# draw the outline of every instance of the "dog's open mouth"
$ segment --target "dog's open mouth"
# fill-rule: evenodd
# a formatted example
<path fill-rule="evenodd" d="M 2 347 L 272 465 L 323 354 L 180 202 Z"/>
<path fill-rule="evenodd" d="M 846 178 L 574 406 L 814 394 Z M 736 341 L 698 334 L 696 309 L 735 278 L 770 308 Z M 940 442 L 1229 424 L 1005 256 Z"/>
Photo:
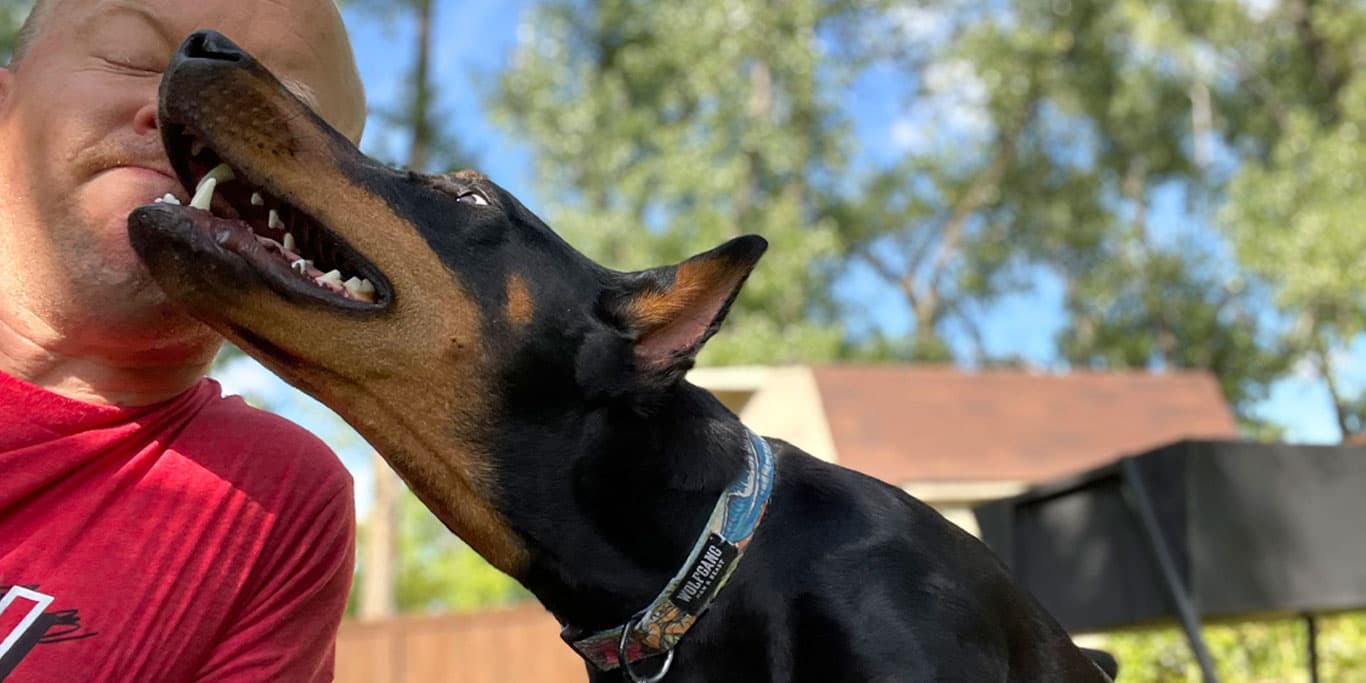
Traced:
<path fill-rule="evenodd" d="M 317 219 L 254 183 L 245 173 L 233 166 L 183 126 L 167 123 L 163 135 L 168 154 L 189 198 L 188 205 L 176 210 L 187 229 L 201 234 L 190 237 L 207 238 L 246 261 L 274 288 L 286 295 L 302 295 L 347 308 L 372 308 L 387 304 L 391 294 L 380 270 Z M 182 205 L 181 198 L 168 194 L 148 201 L 166 205 Z"/>

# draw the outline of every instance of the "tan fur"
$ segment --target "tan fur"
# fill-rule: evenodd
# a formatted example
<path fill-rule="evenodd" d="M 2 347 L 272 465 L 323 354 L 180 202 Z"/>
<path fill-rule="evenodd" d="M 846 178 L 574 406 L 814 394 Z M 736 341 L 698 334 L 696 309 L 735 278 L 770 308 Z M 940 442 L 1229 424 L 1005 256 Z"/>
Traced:
<path fill-rule="evenodd" d="M 506 287 L 506 295 L 505 316 L 508 321 L 520 326 L 524 326 L 531 322 L 534 312 L 534 305 L 522 276 L 513 273 L 508 277 Z"/>
<path fill-rule="evenodd" d="M 734 279 L 726 271 L 724 262 L 714 259 L 700 261 L 686 261 L 678 267 L 673 286 L 662 292 L 646 292 L 636 297 L 630 304 L 631 314 L 638 325 L 646 330 L 673 322 L 681 312 L 694 305 L 699 298 L 718 288 L 734 286 Z"/>
<path fill-rule="evenodd" d="M 265 169 L 252 182 L 282 189 L 281 197 L 328 225 L 385 272 L 394 289 L 394 304 L 377 318 L 342 314 L 322 307 L 292 305 L 267 289 L 180 295 L 214 327 L 290 382 L 333 408 L 371 442 L 433 513 L 497 568 L 517 578 L 524 574 L 528 552 L 495 507 L 485 443 L 491 426 L 490 384 L 492 375 L 478 306 L 412 225 L 397 217 L 386 203 L 339 172 L 334 149 L 292 99 L 286 100 L 257 79 L 225 78 L 199 100 L 206 135 L 239 169 Z M 257 346 L 243 330 L 248 329 L 279 350 Z M 244 101 L 261 102 L 247 111 L 226 104 Z"/>

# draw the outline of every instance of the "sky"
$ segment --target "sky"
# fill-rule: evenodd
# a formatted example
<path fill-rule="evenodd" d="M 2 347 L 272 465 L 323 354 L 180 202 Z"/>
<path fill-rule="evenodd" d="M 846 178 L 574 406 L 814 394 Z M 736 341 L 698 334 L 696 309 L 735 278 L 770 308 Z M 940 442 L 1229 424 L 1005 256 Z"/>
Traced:
<path fill-rule="evenodd" d="M 478 168 L 535 210 L 542 203 L 537 196 L 531 150 L 489 120 L 481 106 L 497 71 L 506 63 L 517 43 L 522 15 L 529 3 L 518 0 L 475 0 L 468 2 L 437 2 L 434 72 L 442 88 L 441 111 L 454 134 L 478 160 Z M 858 143 L 855 165 L 878 164 L 898 152 L 936 143 L 950 124 L 969 136 L 982 119 L 974 109 L 982 94 L 970 74 L 949 63 L 926 77 L 937 96 L 910 112 L 895 93 L 905 85 L 898 73 L 873 69 L 853 84 L 846 99 Z M 358 513 L 364 516 L 373 487 L 366 444 L 323 406 L 296 391 L 250 360 L 242 360 L 215 374 L 228 393 L 240 393 L 264 405 L 320 435 L 335 447 L 356 478 Z M 981 328 L 988 352 L 1018 354 L 1042 371 L 1063 369 L 1052 350 L 1052 338 L 1063 325 L 1062 286 L 1056 277 L 1041 271 L 1031 292 L 1007 296 L 988 309 Z M 360 62 L 360 71 L 372 104 L 390 103 L 402 90 L 412 43 L 413 27 L 349 9 L 344 13 Z M 1269 398 L 1256 409 L 1259 414 L 1287 426 L 1289 440 L 1310 443 L 1333 443 L 1339 437 L 1326 392 L 1307 367 L 1275 385 Z M 895 335 L 911 328 L 908 312 L 896 293 L 881 285 L 872 273 L 857 268 L 837 284 L 837 297 L 860 305 L 850 324 L 854 333 L 874 327 Z M 1153 231 L 1179 241 L 1191 228 L 1178 196 L 1162 196 L 1151 212 Z M 1347 388 L 1366 386 L 1366 342 L 1335 358 Z M 402 158 L 403 142 L 372 121 L 362 147 L 385 158 Z M 907 34 L 930 40 L 938 29 L 936 17 L 909 9 L 897 18 Z"/>

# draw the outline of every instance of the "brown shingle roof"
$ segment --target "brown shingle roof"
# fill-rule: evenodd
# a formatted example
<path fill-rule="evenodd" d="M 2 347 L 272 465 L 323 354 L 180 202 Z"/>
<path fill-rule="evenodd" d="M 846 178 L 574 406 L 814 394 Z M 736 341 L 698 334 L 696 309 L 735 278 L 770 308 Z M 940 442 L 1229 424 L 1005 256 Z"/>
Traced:
<path fill-rule="evenodd" d="M 883 365 L 818 367 L 813 369 L 840 464 L 899 485 L 919 481 L 1038 481 L 1073 472 L 1180 438 L 1235 438 L 1236 422 L 1214 378 L 1207 373 L 1081 372 L 1065 374 L 1045 374 L 1013 370 L 995 370 L 976 373 L 936 366 Z"/>

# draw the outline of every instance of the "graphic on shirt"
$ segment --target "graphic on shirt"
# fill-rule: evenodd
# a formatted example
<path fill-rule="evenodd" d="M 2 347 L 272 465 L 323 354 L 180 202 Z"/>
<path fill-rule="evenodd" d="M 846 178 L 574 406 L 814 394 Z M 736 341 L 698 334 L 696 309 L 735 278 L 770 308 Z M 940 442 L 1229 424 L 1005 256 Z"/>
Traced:
<path fill-rule="evenodd" d="M 0 586 L 0 668 L 0 681 L 5 681 L 23 659 L 39 644 L 48 644 L 82 639 L 98 635 L 92 631 L 83 633 L 78 610 L 72 609 L 46 611 L 56 597 L 37 591 L 38 586 Z"/>

